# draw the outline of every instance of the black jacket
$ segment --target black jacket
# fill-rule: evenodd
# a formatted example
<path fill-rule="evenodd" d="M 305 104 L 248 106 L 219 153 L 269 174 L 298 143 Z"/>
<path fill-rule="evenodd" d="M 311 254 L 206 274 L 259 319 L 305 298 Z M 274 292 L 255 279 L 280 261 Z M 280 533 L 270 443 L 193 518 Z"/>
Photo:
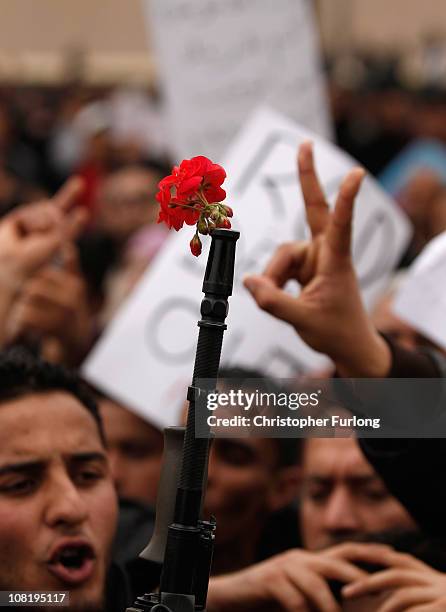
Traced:
<path fill-rule="evenodd" d="M 432 536 L 446 537 L 446 440 L 441 438 L 391 439 L 360 439 L 359 443 L 364 454 L 380 475 L 393 495 L 398 498 L 422 529 Z M 392 368 L 389 378 L 446 378 L 446 359 L 441 355 L 433 351 L 407 351 L 389 341 L 392 352 Z M 446 404 L 438 407 L 446 413 Z"/>

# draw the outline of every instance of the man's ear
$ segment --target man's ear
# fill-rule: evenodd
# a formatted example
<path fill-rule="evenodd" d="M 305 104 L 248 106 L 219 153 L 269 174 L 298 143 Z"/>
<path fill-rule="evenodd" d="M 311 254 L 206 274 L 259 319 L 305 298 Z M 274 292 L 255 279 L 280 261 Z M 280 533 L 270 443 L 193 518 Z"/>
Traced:
<path fill-rule="evenodd" d="M 269 508 L 271 512 L 277 511 L 291 504 L 299 495 L 301 482 L 301 468 L 296 465 L 294 466 L 288 466 L 279 469 L 276 477 L 275 482 L 270 491 L 269 498 Z"/>

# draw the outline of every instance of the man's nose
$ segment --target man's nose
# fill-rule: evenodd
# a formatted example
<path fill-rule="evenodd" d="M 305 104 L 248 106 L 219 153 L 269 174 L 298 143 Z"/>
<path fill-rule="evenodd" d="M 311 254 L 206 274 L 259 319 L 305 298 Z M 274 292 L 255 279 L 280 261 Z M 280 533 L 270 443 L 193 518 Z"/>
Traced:
<path fill-rule="evenodd" d="M 355 507 L 354 496 L 344 487 L 340 487 L 331 492 L 324 514 L 324 528 L 331 533 L 344 533 L 357 532 L 360 528 L 360 522 Z"/>
<path fill-rule="evenodd" d="M 82 493 L 73 481 L 68 473 L 59 473 L 53 475 L 45 490 L 46 500 L 46 522 L 50 527 L 73 526 L 82 524 L 88 518 L 88 506 L 82 495 Z"/>

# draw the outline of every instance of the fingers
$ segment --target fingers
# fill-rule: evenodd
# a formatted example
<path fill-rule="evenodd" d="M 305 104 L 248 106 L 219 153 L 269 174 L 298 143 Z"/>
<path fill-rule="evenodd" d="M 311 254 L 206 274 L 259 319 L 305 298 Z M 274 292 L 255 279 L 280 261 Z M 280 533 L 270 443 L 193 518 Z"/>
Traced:
<path fill-rule="evenodd" d="M 259 307 L 270 314 L 291 324 L 297 328 L 305 320 L 304 313 L 301 312 L 301 306 L 297 300 L 282 289 L 276 286 L 271 279 L 264 276 L 249 276 L 244 279 L 244 284 L 253 297 Z"/>
<path fill-rule="evenodd" d="M 375 563 L 377 559 L 381 560 L 383 556 L 388 553 L 395 552 L 391 547 L 385 544 L 350 542 L 346 542 L 332 547 L 324 551 L 322 555 L 326 556 L 333 557 L 355 562 L 358 561 L 368 561 Z"/>
<path fill-rule="evenodd" d="M 441 610 L 446 610 L 446 597 L 438 599 L 424 605 L 418 605 L 412 606 L 404 612 L 438 612 Z"/>
<path fill-rule="evenodd" d="M 56 209 L 64 213 L 63 224 L 63 229 L 65 240 L 75 240 L 83 230 L 88 220 L 88 212 L 83 208 L 76 207 L 72 209 L 78 198 L 82 193 L 85 187 L 85 183 L 80 177 L 74 176 L 68 180 L 52 198 L 52 203 L 56 205 Z"/>
<path fill-rule="evenodd" d="M 302 595 L 288 579 L 284 576 L 276 580 L 271 586 L 271 597 L 280 604 L 280 608 L 286 612 L 308 612 L 308 607 Z"/>
<path fill-rule="evenodd" d="M 295 575 L 289 573 L 290 578 L 297 588 L 304 596 L 307 601 L 310 602 L 313 608 L 322 612 L 340 612 L 340 609 L 325 580 L 315 572 L 308 569 L 303 565 L 296 568 Z"/>
<path fill-rule="evenodd" d="M 77 260 L 74 253 L 68 253 L 66 261 L 61 260 L 62 266 L 71 266 L 71 270 L 53 266 L 46 266 L 27 282 L 22 293 L 21 301 L 28 304 L 31 304 L 44 310 L 55 308 L 60 311 L 72 312 L 79 309 L 81 304 L 85 302 L 86 296 L 85 285 L 81 277 L 76 275 L 76 270 Z"/>
<path fill-rule="evenodd" d="M 323 232 L 327 224 L 329 213 L 329 209 L 322 189 L 315 171 L 312 146 L 312 142 L 305 142 L 299 147 L 298 158 L 298 174 L 305 206 L 308 223 L 313 237 Z"/>
<path fill-rule="evenodd" d="M 9 217 L 15 224 L 20 235 L 26 236 L 32 233 L 58 231 L 62 232 L 66 240 L 75 240 L 83 230 L 88 219 L 88 212 L 83 208 L 75 208 L 71 211 L 65 213 L 59 208 L 55 206 L 53 202 L 41 202 L 22 206 L 12 213 Z"/>
<path fill-rule="evenodd" d="M 365 571 L 358 567 L 348 562 L 338 559 L 329 558 L 322 555 L 313 562 L 313 563 L 318 572 L 326 578 L 331 580 L 335 580 L 344 583 L 356 582 L 366 577 Z"/>
<path fill-rule="evenodd" d="M 20 255 L 22 266 L 27 274 L 32 273 L 51 260 L 61 246 L 62 242 L 62 238 L 59 233 L 51 232 L 52 233 L 36 234 L 32 235 L 23 242 Z"/>
<path fill-rule="evenodd" d="M 62 217 L 61 212 L 50 203 L 45 201 L 21 206 L 11 213 L 9 218 L 15 223 L 20 234 L 27 235 L 33 232 L 43 232 L 50 231 L 61 224 Z"/>
<path fill-rule="evenodd" d="M 30 304 L 43 310 L 48 310 L 54 307 L 63 308 L 68 308 L 73 297 L 63 292 L 63 288 L 60 283 L 54 282 L 53 279 L 46 277 L 32 278 L 25 286 L 21 301 L 26 304 Z"/>
<path fill-rule="evenodd" d="M 430 590 L 423 587 L 415 587 L 407 588 L 407 587 L 403 590 L 399 590 L 395 592 L 378 608 L 378 612 L 408 612 L 414 610 L 413 606 L 418 606 L 422 604 L 429 604 L 436 597 Z M 431 608 L 432 612 L 439 612 L 445 608 L 441 607 L 435 607 L 435 602 Z"/>
<path fill-rule="evenodd" d="M 316 554 L 299 551 L 295 554 L 291 551 L 284 558 L 283 569 L 298 590 L 304 595 L 306 600 L 316 609 L 325 611 L 340 610 L 327 584 L 327 580 L 334 580 L 344 583 L 361 580 L 367 575 L 363 570 L 341 559 L 327 557 L 323 554 Z"/>
<path fill-rule="evenodd" d="M 354 562 L 362 562 L 379 565 L 386 567 L 390 566 L 409 569 L 414 569 L 419 571 L 431 569 L 426 564 L 409 554 L 403 553 L 399 553 L 389 546 L 384 544 L 364 543 L 356 543 L 352 542 L 339 545 L 327 550 L 324 555 L 343 559 Z"/>
<path fill-rule="evenodd" d="M 347 256 L 350 254 L 352 225 L 354 201 L 360 187 L 365 174 L 364 170 L 360 168 L 355 168 L 346 176 L 341 185 L 333 213 L 329 218 L 327 226 L 327 242 L 334 254 L 341 256 Z"/>
<path fill-rule="evenodd" d="M 69 179 L 66 182 L 53 197 L 52 201 L 60 211 L 66 212 L 74 205 L 77 199 L 82 193 L 85 187 L 84 181 L 79 176 L 74 176 Z"/>
<path fill-rule="evenodd" d="M 54 314 L 53 310 L 42 308 L 33 304 L 22 303 L 18 304 L 10 322 L 10 333 L 13 339 L 29 333 L 40 336 L 53 333 L 54 329 L 58 328 L 58 321 L 54 318 Z"/>
<path fill-rule="evenodd" d="M 314 270 L 315 251 L 308 242 L 296 242 L 294 243 L 286 243 L 278 247 L 263 274 L 274 282 L 279 287 L 283 287 L 289 279 L 297 279 L 302 285 L 306 282 Z"/>
<path fill-rule="evenodd" d="M 426 576 L 421 572 L 413 570 L 394 569 L 390 569 L 375 573 L 357 582 L 347 585 L 342 592 L 344 597 L 351 598 L 365 595 L 388 589 L 393 589 L 411 585 L 411 586 L 427 584 Z"/>

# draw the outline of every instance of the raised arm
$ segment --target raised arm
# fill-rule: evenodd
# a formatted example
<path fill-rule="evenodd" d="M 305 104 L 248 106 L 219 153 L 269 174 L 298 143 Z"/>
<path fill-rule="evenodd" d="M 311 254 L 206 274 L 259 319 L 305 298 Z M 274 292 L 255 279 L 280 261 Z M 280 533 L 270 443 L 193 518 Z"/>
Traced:
<path fill-rule="evenodd" d="M 291 324 L 304 341 L 314 349 L 331 357 L 341 375 L 351 377 L 385 377 L 391 369 L 391 352 L 387 343 L 374 328 L 364 308 L 351 258 L 351 237 L 354 202 L 364 176 L 362 168 L 354 168 L 345 178 L 341 186 L 333 211 L 328 206 L 315 171 L 311 143 L 307 142 L 301 145 L 298 156 L 298 170 L 311 236 L 309 241 L 284 244 L 276 252 L 263 274 L 245 278 L 245 285 L 261 308 L 273 315 Z M 283 289 L 289 279 L 296 279 L 303 288 L 297 297 L 291 295 Z"/>
<path fill-rule="evenodd" d="M 6 318 L 15 299 L 23 286 L 24 282 L 42 266 L 50 261 L 58 251 L 65 240 L 73 238 L 82 226 L 85 219 L 83 212 L 78 209 L 71 210 L 72 205 L 83 188 L 83 182 L 76 178 L 69 180 L 63 188 L 50 200 L 24 206 L 15 210 L 0 221 L 0 346 L 4 342 L 5 324 Z"/>

